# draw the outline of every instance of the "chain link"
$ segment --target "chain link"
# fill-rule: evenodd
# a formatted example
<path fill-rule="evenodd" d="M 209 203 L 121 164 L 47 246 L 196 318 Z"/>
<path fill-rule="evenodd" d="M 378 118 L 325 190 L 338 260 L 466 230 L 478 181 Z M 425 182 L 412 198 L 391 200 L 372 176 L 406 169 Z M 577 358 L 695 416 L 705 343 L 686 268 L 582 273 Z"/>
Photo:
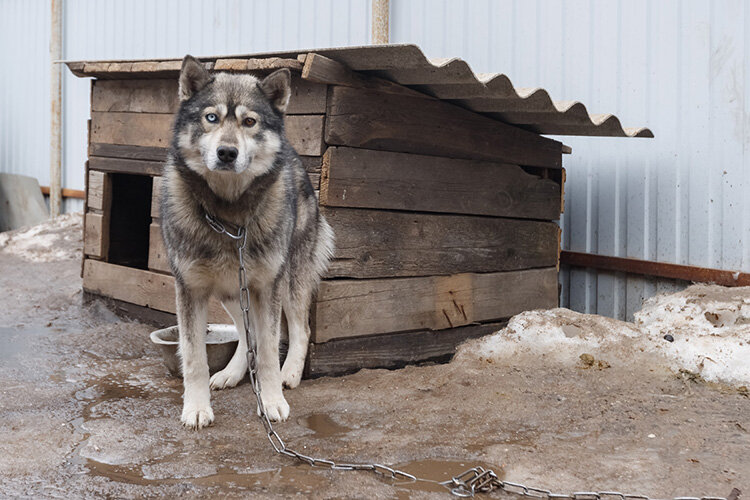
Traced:
<path fill-rule="evenodd" d="M 244 329 L 248 344 L 248 371 L 252 389 L 256 398 L 257 412 L 267 436 L 275 452 L 303 462 L 313 467 L 327 467 L 333 470 L 352 471 L 370 471 L 385 477 L 414 481 L 434 482 L 382 464 L 374 463 L 337 463 L 333 460 L 311 457 L 289 448 L 275 430 L 262 404 L 260 383 L 257 374 L 257 351 L 254 337 L 250 335 L 250 326 L 249 312 L 250 300 L 244 261 L 244 251 L 247 241 L 246 227 L 237 226 L 234 232 L 227 229 L 227 224 L 206 213 L 206 218 L 210 227 L 215 231 L 228 236 L 237 242 L 239 265 L 240 304 L 242 309 Z M 477 493 L 487 493 L 497 490 L 529 498 L 551 500 L 653 500 L 646 496 L 609 491 L 593 492 L 575 492 L 571 494 L 559 494 L 543 489 L 501 480 L 493 470 L 480 467 L 474 467 L 446 481 L 438 483 L 448 489 L 456 497 L 472 497 Z M 726 497 L 676 497 L 672 500 L 727 500 Z M 738 498 L 739 492 L 734 498 Z"/>

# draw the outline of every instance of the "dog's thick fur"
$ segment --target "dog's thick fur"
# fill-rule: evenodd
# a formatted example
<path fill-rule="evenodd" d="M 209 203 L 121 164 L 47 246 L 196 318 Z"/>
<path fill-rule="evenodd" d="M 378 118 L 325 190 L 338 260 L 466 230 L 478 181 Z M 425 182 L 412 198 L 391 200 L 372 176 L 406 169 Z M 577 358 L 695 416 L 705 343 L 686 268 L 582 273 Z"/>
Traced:
<path fill-rule="evenodd" d="M 319 211 L 314 191 L 299 158 L 284 135 L 284 114 L 291 92 L 290 72 L 284 68 L 260 80 L 252 76 L 209 72 L 195 59 L 187 55 L 183 61 L 179 84 L 180 107 L 175 120 L 173 140 L 164 173 L 160 207 L 164 243 L 176 284 L 176 299 L 184 389 L 182 424 L 195 429 L 210 425 L 214 418 L 210 402 L 210 389 L 234 387 L 247 373 L 247 347 L 239 298 L 237 245 L 234 240 L 211 229 L 204 218 L 207 213 L 225 222 L 247 228 L 247 244 L 244 255 L 251 296 L 251 328 L 257 342 L 257 364 L 263 407 L 271 420 L 285 420 L 290 409 L 282 393 L 282 384 L 294 389 L 300 382 L 309 340 L 309 307 L 333 249 L 333 233 Z M 219 298 L 240 332 L 238 348 L 227 366 L 209 378 L 205 344 L 208 299 L 212 296 Z M 279 337 L 282 310 L 288 322 L 289 350 L 282 369 L 279 363 Z"/>

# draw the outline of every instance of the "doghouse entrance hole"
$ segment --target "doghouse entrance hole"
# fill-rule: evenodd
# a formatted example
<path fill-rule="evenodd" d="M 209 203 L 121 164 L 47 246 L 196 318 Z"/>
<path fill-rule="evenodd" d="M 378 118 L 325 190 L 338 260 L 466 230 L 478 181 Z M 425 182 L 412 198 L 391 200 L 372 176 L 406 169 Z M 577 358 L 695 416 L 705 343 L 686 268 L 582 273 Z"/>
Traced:
<path fill-rule="evenodd" d="M 150 212 L 152 195 L 152 180 L 151 176 L 114 173 L 112 177 L 112 198 L 110 228 L 109 262 L 116 264 L 135 268 L 146 269 L 148 265 Z"/>

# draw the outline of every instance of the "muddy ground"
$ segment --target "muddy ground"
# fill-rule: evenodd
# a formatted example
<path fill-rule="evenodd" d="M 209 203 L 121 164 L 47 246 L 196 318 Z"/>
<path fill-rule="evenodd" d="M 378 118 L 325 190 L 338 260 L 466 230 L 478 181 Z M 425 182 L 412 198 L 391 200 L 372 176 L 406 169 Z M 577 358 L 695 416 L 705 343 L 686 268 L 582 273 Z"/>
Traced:
<path fill-rule="evenodd" d="M 286 393 L 293 414 L 277 428 L 290 445 L 309 453 L 349 461 L 379 461 L 439 480 L 477 463 L 494 466 L 507 480 L 530 483 L 559 492 L 616 490 L 662 497 L 682 495 L 727 495 L 734 486 L 750 494 L 750 399 L 745 388 L 710 383 L 668 371 L 652 354 L 635 352 L 629 362 L 565 363 L 529 353 L 498 361 L 473 351 L 473 343 L 451 365 L 412 367 L 396 371 L 366 370 L 350 376 L 303 381 L 300 387 Z M 216 425 L 197 432 L 180 427 L 181 381 L 169 376 L 149 338 L 150 326 L 117 318 L 102 303 L 82 304 L 80 277 L 80 216 L 40 230 L 32 240 L 0 240 L 0 497 L 203 497 L 219 495 L 231 498 L 304 496 L 314 498 L 451 498 L 434 484 L 393 482 L 365 473 L 310 469 L 273 453 L 255 417 L 249 384 L 212 394 Z"/>

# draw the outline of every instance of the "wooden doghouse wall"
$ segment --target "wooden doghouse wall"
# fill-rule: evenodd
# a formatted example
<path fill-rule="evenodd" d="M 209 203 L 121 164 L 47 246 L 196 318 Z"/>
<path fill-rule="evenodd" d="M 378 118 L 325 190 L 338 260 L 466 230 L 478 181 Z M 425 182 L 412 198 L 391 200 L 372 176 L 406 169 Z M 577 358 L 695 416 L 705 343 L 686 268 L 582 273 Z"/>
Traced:
<path fill-rule="evenodd" d="M 562 144 L 371 76 L 354 73 L 336 62 L 309 54 L 301 74 L 294 73 L 294 91 L 286 120 L 288 138 L 300 154 L 319 196 L 321 209 L 336 233 L 336 252 L 311 313 L 312 336 L 306 376 L 349 372 L 364 367 L 393 367 L 412 362 L 448 358 L 460 341 L 499 330 L 510 316 L 529 309 L 555 307 L 558 302 L 559 229 L 555 222 L 562 211 Z M 96 80 L 93 85 L 83 286 L 87 291 L 158 310 L 174 313 L 174 289 L 161 238 L 156 196 L 177 99 L 175 79 L 139 79 L 131 74 L 128 80 Z M 108 262 L 111 189 L 113 172 L 148 176 L 153 179 L 148 269 L 135 269 Z M 210 320 L 228 322 L 225 312 L 214 302 Z"/>

